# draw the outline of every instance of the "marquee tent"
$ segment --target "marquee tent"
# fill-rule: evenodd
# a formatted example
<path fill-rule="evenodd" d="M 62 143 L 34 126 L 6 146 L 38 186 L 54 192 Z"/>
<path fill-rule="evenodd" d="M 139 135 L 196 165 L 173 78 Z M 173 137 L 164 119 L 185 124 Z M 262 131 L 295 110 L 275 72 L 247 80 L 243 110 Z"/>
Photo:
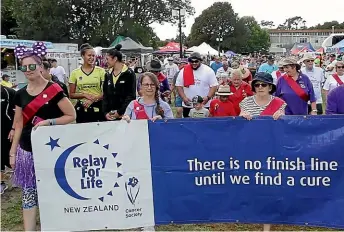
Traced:
<path fill-rule="evenodd" d="M 170 42 L 165 45 L 165 46 L 160 48 L 159 50 L 154 52 L 155 53 L 179 53 L 180 51 L 180 44 L 175 42 Z M 186 47 L 183 47 L 183 51 L 186 50 Z"/>
<path fill-rule="evenodd" d="M 153 48 L 151 47 L 146 47 L 136 42 L 130 38 L 128 37 L 125 38 L 125 39 L 118 43 L 122 45 L 121 51 L 124 53 L 149 53 L 153 51 Z M 114 48 L 116 46 L 111 46 L 108 48 L 102 49 L 105 50 L 106 50 Z"/>
<path fill-rule="evenodd" d="M 202 55 L 218 55 L 218 51 L 213 48 L 209 45 L 207 43 L 203 42 L 203 43 L 194 49 L 193 52 L 198 52 Z"/>
<path fill-rule="evenodd" d="M 309 43 L 295 43 L 293 47 L 290 52 L 291 54 L 295 55 L 299 54 L 299 52 L 305 49 L 306 47 L 307 51 L 311 52 L 315 52 L 315 50 L 311 44 L 311 43 L 307 42 Z"/>

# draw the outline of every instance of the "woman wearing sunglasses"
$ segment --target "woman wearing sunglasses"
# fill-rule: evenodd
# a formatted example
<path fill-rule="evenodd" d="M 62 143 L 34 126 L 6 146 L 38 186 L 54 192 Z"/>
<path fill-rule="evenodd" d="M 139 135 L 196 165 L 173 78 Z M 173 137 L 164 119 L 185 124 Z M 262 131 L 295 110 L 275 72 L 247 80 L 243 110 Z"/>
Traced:
<path fill-rule="evenodd" d="M 240 116 L 250 120 L 255 116 L 272 116 L 276 120 L 280 118 L 281 116 L 285 114 L 285 108 L 287 104 L 281 99 L 272 95 L 276 90 L 276 86 L 273 82 L 273 78 L 270 73 L 260 72 L 256 74 L 251 84 L 253 92 L 255 93 L 254 95 L 246 98 L 240 103 L 240 107 L 241 111 Z"/>
<path fill-rule="evenodd" d="M 22 201 L 24 225 L 25 231 L 35 231 L 36 227 L 37 195 L 35 174 L 32 150 L 31 141 L 31 131 L 39 126 L 60 125 L 71 123 L 75 120 L 76 116 L 73 105 L 65 95 L 61 87 L 56 83 L 51 82 L 45 79 L 41 73 L 43 69 L 41 57 L 46 54 L 46 48 L 42 42 L 36 42 L 32 49 L 21 46 L 17 46 L 15 50 L 15 54 L 20 60 L 20 69 L 24 74 L 28 81 L 28 85 L 17 91 L 14 100 L 15 105 L 14 128 L 14 137 L 10 152 L 10 163 L 14 170 L 14 176 L 13 180 L 15 185 L 22 188 Z"/>
<path fill-rule="evenodd" d="M 105 76 L 105 71 L 102 67 L 95 66 L 95 52 L 92 46 L 88 44 L 83 44 L 80 48 L 83 61 L 83 65 L 79 68 L 72 71 L 69 81 L 70 97 L 72 99 L 76 99 L 77 101 L 75 108 L 77 113 L 77 117 L 76 122 L 81 123 L 104 121 L 105 117 L 102 110 L 102 103 L 103 95 L 102 86 Z"/>

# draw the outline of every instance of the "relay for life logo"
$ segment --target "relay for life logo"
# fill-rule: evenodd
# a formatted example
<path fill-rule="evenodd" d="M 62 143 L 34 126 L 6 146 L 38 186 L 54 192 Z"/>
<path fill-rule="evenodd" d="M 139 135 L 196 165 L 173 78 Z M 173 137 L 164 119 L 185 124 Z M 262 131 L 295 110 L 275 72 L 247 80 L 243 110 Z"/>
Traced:
<path fill-rule="evenodd" d="M 72 145 L 63 151 L 58 158 L 55 165 L 54 172 L 57 183 L 65 193 L 74 198 L 80 200 L 88 200 L 96 198 L 102 202 L 106 201 L 106 199 L 113 196 L 113 191 L 120 187 L 119 179 L 123 176 L 120 171 L 121 163 L 116 160 L 117 154 L 109 144 L 101 144 L 101 140 L 97 139 L 91 143 L 80 143 Z M 54 139 L 50 137 L 50 142 L 44 144 L 51 147 L 52 152 L 56 147 L 60 148 L 59 139 Z"/>

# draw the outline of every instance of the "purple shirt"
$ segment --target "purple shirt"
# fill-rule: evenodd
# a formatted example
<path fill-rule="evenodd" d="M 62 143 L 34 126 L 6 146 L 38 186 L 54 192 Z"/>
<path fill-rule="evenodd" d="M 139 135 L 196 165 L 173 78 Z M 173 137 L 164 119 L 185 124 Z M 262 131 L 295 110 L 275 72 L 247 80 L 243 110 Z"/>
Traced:
<path fill-rule="evenodd" d="M 288 115 L 308 115 L 308 103 L 299 97 L 283 78 L 279 78 L 277 84 L 277 89 L 275 95 L 275 96 L 279 97 L 284 100 L 287 104 L 287 106 L 285 110 L 285 114 Z M 296 81 L 303 90 L 309 95 L 311 103 L 316 102 L 316 99 L 314 91 L 313 86 L 309 78 L 305 75 L 301 73 Z"/>
<path fill-rule="evenodd" d="M 344 85 L 343 85 L 336 87 L 336 88 L 329 92 L 327 99 L 327 104 L 326 113 L 327 115 L 338 114 L 344 114 Z"/>

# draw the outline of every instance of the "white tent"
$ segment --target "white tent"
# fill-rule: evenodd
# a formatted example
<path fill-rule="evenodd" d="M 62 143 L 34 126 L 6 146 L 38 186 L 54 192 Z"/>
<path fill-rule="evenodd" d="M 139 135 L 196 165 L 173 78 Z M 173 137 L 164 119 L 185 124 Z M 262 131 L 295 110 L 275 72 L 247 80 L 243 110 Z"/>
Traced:
<path fill-rule="evenodd" d="M 187 49 L 187 52 L 194 52 L 194 50 L 195 50 L 199 47 L 196 46 L 192 46 L 194 47 L 189 47 L 191 48 Z"/>
<path fill-rule="evenodd" d="M 209 45 L 207 43 L 203 42 L 202 44 L 197 47 L 192 47 L 193 51 L 192 49 L 193 52 L 197 52 L 201 54 L 202 55 L 218 55 L 218 51 L 213 48 Z"/>

